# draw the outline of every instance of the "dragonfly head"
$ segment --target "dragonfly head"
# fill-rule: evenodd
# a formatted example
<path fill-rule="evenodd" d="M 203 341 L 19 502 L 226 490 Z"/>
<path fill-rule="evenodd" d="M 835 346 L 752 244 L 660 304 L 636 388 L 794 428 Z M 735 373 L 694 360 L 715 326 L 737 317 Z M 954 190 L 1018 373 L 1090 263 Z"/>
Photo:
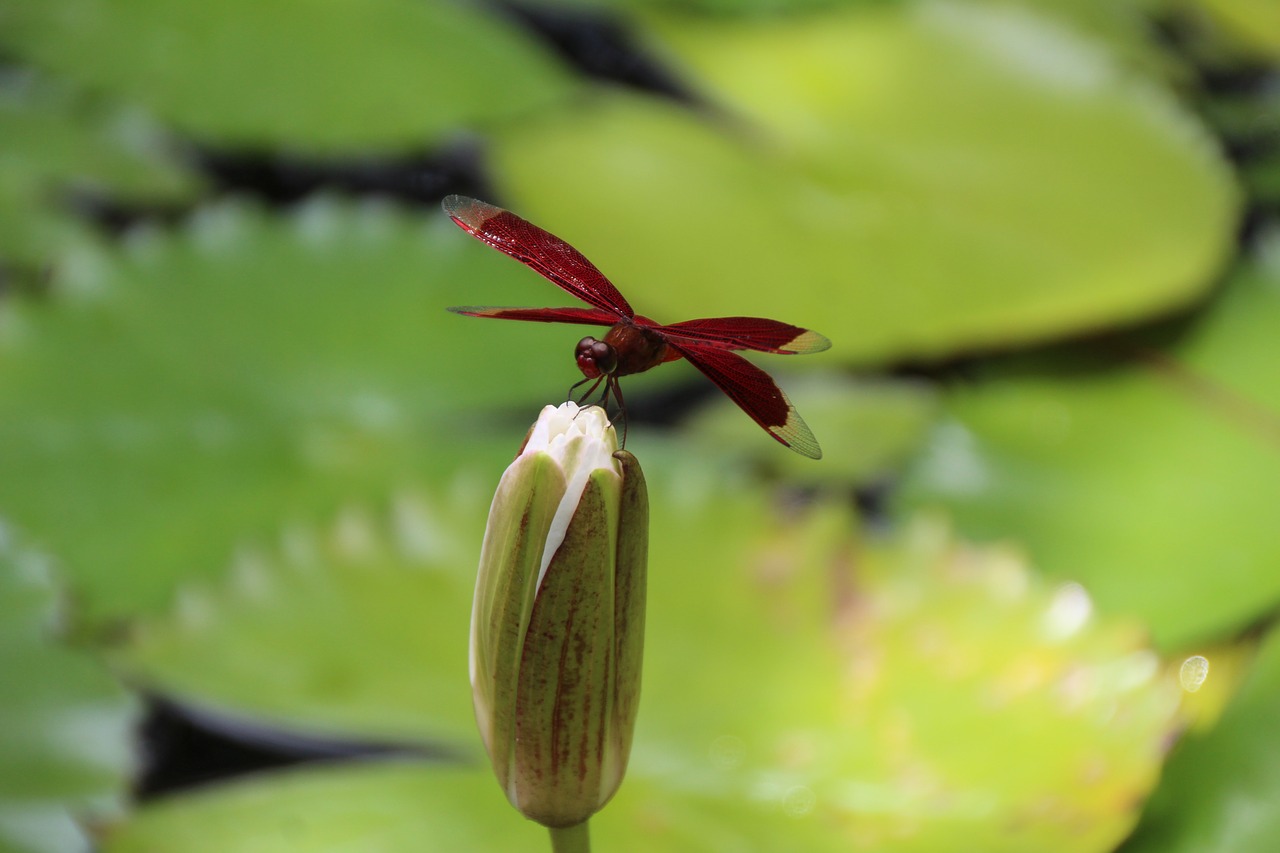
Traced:
<path fill-rule="evenodd" d="M 614 348 L 609 344 L 589 336 L 583 338 L 576 346 L 575 354 L 577 363 L 584 376 L 589 379 L 597 378 L 603 375 L 611 374 L 616 370 L 618 361 L 617 354 Z"/>

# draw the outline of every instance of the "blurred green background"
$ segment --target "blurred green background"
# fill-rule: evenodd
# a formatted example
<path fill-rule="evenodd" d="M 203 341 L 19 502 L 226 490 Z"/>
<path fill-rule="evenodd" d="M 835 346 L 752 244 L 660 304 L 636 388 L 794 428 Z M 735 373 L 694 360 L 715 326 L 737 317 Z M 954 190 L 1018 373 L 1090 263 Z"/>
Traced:
<path fill-rule="evenodd" d="M 824 446 L 820 463 L 787 453 L 683 363 L 628 380 L 629 446 L 646 468 L 653 508 L 645 689 L 629 778 L 592 827 L 600 851 L 1273 851 L 1280 848 L 1280 652 L 1273 628 L 1280 587 L 1280 12 L 1273 0 L 637 0 L 476 4 L 438 0 L 291 0 L 182 4 L 152 0 L 0 0 L 0 852 L 546 850 L 545 832 L 510 809 L 488 773 L 471 718 L 465 643 L 476 561 L 491 492 L 537 412 L 578 378 L 569 353 L 581 329 L 458 318 L 447 305 L 569 305 L 571 298 L 452 226 L 437 201 L 455 191 L 505 206 L 570 241 L 611 277 L 640 312 L 666 322 L 716 315 L 764 315 L 821 331 L 834 348 L 806 359 L 763 358 Z"/>

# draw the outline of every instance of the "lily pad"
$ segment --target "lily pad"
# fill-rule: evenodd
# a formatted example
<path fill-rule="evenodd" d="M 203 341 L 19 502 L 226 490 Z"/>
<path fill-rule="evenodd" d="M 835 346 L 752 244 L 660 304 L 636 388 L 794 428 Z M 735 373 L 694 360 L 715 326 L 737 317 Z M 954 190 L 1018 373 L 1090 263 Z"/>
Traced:
<path fill-rule="evenodd" d="M 1177 680 L 1144 645 L 1139 626 L 1096 617 L 1081 587 L 1041 585 L 1011 550 L 963 547 L 935 525 L 922 524 L 898 547 L 851 551 L 847 514 L 832 505 L 788 520 L 761 518 L 758 497 L 740 491 L 688 510 L 698 480 L 686 469 L 650 471 L 655 516 L 644 696 L 629 778 L 592 826 L 602 848 L 625 850 L 774 850 L 793 842 L 808 850 L 929 851 L 963 838 L 980 850 L 1106 851 L 1126 832 L 1156 778 L 1178 705 Z M 538 844 L 541 830 L 512 812 L 489 774 L 409 764 L 369 764 L 268 775 L 147 806 L 110 836 L 109 853 L 148 848 L 306 850 L 341 837 L 386 850 L 413 836 L 416 844 L 483 849 Z M 422 660 L 435 651 L 410 644 L 401 653 Z M 315 617 L 313 596 L 303 595 L 302 612 Z M 394 623 L 414 608 L 406 606 L 388 611 Z M 427 602 L 417 619 L 437 617 Z M 691 491 L 668 491 L 682 480 Z"/>
<path fill-rule="evenodd" d="M 692 421 L 694 439 L 703 438 L 708 447 L 738 455 L 750 454 L 752 459 L 779 469 L 788 482 L 813 482 L 874 487 L 889 481 L 912 458 L 926 438 L 939 409 L 936 391 L 926 383 L 891 380 L 852 380 L 828 374 L 813 374 L 793 380 L 785 375 L 776 376 L 820 442 L 824 454 L 819 466 L 796 454 L 778 454 L 770 443 L 758 441 L 760 429 L 731 401 L 719 396 Z"/>
<path fill-rule="evenodd" d="M 53 0 L 47 3 L 8 4 L 0 13 L 0 41 L 12 54 L 122 102 L 140 104 L 184 132 L 207 142 L 248 147 L 282 147 L 318 153 L 348 150 L 363 146 L 391 149 L 418 148 L 462 127 L 487 124 L 547 106 L 568 94 L 574 85 L 553 59 L 528 38 L 495 15 L 465 4 L 403 0 L 313 0 L 280 5 L 239 1 L 176 7 L 161 0 L 135 0 L 103 6 L 89 0 Z"/>
<path fill-rule="evenodd" d="M 473 457 L 501 465 L 531 416 L 478 415 L 478 405 L 529 412 L 563 394 L 575 374 L 564 329 L 507 323 L 491 344 L 475 336 L 484 323 L 448 314 L 445 306 L 478 302 L 481 294 L 501 303 L 525 288 L 527 271 L 468 239 L 441 216 L 428 221 L 394 208 L 317 201 L 284 220 L 234 202 L 204 210 L 176 233 L 137 231 L 117 250 L 83 250 L 68 258 L 62 283 L 78 298 L 47 303 L 9 302 L 0 334 L 0 502 L 29 533 L 58 550 L 91 620 L 164 605 L 179 579 L 212 576 L 241 542 L 273 535 L 286 518 L 323 516 L 349 503 L 382 496 L 402 485 L 444 477 Z"/>
<path fill-rule="evenodd" d="M 412 763 L 372 763 L 361 765 L 314 768 L 261 776 L 249 782 L 218 787 L 157 802 L 106 834 L 105 853 L 140 853 L 157 850 L 181 850 L 191 853 L 235 850 L 242 853 L 309 853 L 339 849 L 353 853 L 422 849 L 445 850 L 514 850 L 546 843 L 546 831 L 511 814 L 502 821 L 505 799 L 486 770 L 433 767 Z"/>
<path fill-rule="evenodd" d="M 975 850 L 1109 851 L 1137 819 L 1137 807 L 1156 783 L 1167 737 L 1177 723 L 1178 683 L 1148 647 L 1139 624 L 1098 618 L 1082 586 L 1040 584 L 1014 550 L 956 544 L 937 523 L 918 523 L 900 545 L 867 550 L 854 546 L 829 509 L 787 523 L 768 523 L 725 556 L 741 562 L 731 577 L 715 578 L 715 569 L 677 575 L 651 567 L 651 621 L 644 696 L 632 774 L 655 775 L 683 797 L 714 792 L 741 808 L 769 811 L 821 824 L 850 850 L 944 850 L 960 837 Z M 687 662 L 689 648 L 700 649 L 696 667 Z"/>
<path fill-rule="evenodd" d="M 1275 59 L 1280 57 L 1280 8 L 1268 0 L 1198 0 L 1198 4 L 1206 10 L 1237 38 L 1255 52 Z"/>
<path fill-rule="evenodd" d="M 156 803 L 108 833 L 105 853 L 141 853 L 157 849 L 178 849 L 195 853 L 233 849 L 250 853 L 304 853 L 333 850 L 336 838 L 344 851 L 394 851 L 418 848 L 469 850 L 540 849 L 548 846 L 547 830 L 513 812 L 488 771 L 411 764 L 371 763 L 277 774 L 241 784 L 218 787 Z M 803 822 L 777 811 L 771 814 L 739 809 L 722 801 L 695 796 L 673 799 L 645 780 L 628 781 L 619 795 L 592 824 L 591 833 L 600 850 L 633 851 L 779 850 L 796 843 L 811 851 L 836 851 L 848 848 L 813 821 Z"/>
<path fill-rule="evenodd" d="M 221 716 L 324 735 L 464 745 L 462 751 L 478 749 L 467 670 L 467 638 L 476 568 L 486 513 L 501 466 L 496 465 L 491 483 L 482 484 L 473 471 L 461 473 L 447 490 L 400 493 L 380 512 L 347 507 L 329 525 L 288 524 L 275 545 L 244 549 L 220 582 L 187 582 L 178 591 L 168 613 L 136 621 L 113 660 L 133 682 Z M 729 559 L 757 540 L 742 535 L 766 526 L 773 512 L 764 494 L 729 484 L 711 463 L 676 449 L 646 465 L 656 501 L 651 563 L 654 570 L 679 579 L 699 564 L 722 571 L 698 582 L 722 584 Z M 666 644 L 662 631 L 650 634 L 652 643 Z"/>
<path fill-rule="evenodd" d="M 665 321 L 718 314 L 764 315 L 819 329 L 834 341 L 833 356 L 866 362 L 1017 344 L 1132 321 L 1197 299 L 1232 247 L 1237 201 L 1232 175 L 1202 127 L 1160 86 L 1121 66 L 1104 48 L 1020 7 L 935 3 L 864 4 L 855 10 L 768 20 L 656 20 L 665 51 L 683 63 L 696 88 L 725 111 L 717 118 L 635 96 L 601 94 L 589 112 L 548 111 L 498 131 L 492 158 L 517 212 L 572 242 L 619 285 L 641 312 Z"/>
<path fill-rule="evenodd" d="M 234 850 L 250 853 L 307 853 L 333 850 L 336 842 L 352 853 L 419 849 L 454 850 L 535 850 L 549 847 L 547 831 L 513 812 L 488 771 L 411 764 L 373 763 L 363 765 L 294 771 L 171 798 L 145 808 L 108 834 L 105 853 L 142 853 L 158 849 L 179 849 L 193 853 Z M 751 812 L 712 798 L 688 796 L 675 800 L 645 780 L 628 780 L 616 798 L 590 826 L 598 850 L 635 851 L 780 850 L 795 845 L 817 852 L 849 849 L 814 821 L 802 822 L 782 813 Z"/>
<path fill-rule="evenodd" d="M 106 111 L 35 75 L 11 73 L 0 79 L 0 136 L 6 143 L 0 162 L 0 262 L 42 269 L 56 261 L 67 244 L 87 239 L 85 223 L 76 217 L 73 200 L 76 194 L 98 197 L 109 195 L 121 202 L 141 204 L 171 204 L 191 199 L 197 182 L 180 171 L 159 130 L 141 114 Z"/>
<path fill-rule="evenodd" d="M 1280 598 L 1280 581 L 1273 569 L 1280 557 L 1270 498 L 1280 477 L 1275 413 L 1280 410 L 1280 366 L 1267 357 L 1280 316 L 1280 254 L 1273 239 L 1260 260 L 1237 271 L 1215 305 L 1179 338 L 1080 357 L 1079 351 L 996 366 L 977 383 L 950 393 L 945 406 L 951 417 L 942 423 L 905 493 L 907 505 L 946 506 L 969 536 L 1018 536 L 1046 572 L 1084 582 L 1107 611 L 1137 614 L 1149 622 L 1160 646 L 1175 648 L 1230 633 L 1272 609 Z"/>
<path fill-rule="evenodd" d="M 93 659 L 63 643 L 64 619 L 49 557 L 18 544 L 7 528 L 0 528 L 0 671 L 5 674 L 0 680 L 0 850 L 16 853 L 64 853 L 91 849 L 80 819 L 101 819 L 119 813 L 134 762 L 131 752 L 136 707 L 130 696 Z"/>
<path fill-rule="evenodd" d="M 403 742 L 465 744 L 476 749 L 474 719 L 467 684 L 467 636 L 476 546 L 483 531 L 484 496 L 474 493 L 430 500 L 404 493 L 383 516 L 347 507 L 332 524 L 315 529 L 296 523 L 283 532 L 278 548 L 243 551 L 223 583 L 184 586 L 168 615 L 141 621 L 115 657 L 115 663 L 135 681 L 188 705 L 219 716 L 315 734 Z"/>
<path fill-rule="evenodd" d="M 1263 853 L 1280 846 L 1280 816 L 1272 806 L 1280 794 L 1280 754 L 1275 741 L 1275 721 L 1280 713 L 1280 634 L 1272 631 L 1261 651 L 1248 684 L 1214 729 L 1187 737 L 1170 759 L 1160 785 L 1132 841 L 1123 848 L 1126 853 Z"/>

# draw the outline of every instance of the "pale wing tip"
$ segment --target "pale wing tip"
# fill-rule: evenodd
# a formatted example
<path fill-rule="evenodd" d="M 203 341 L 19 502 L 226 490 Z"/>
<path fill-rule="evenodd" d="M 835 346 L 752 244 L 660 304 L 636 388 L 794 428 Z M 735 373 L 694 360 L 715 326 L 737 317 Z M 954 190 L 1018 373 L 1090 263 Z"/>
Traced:
<path fill-rule="evenodd" d="M 467 197 L 455 194 L 451 194 L 443 198 L 441 202 L 442 209 L 450 216 L 455 216 L 476 200 Z"/>
<path fill-rule="evenodd" d="M 784 348 L 787 352 L 797 354 L 806 354 L 824 351 L 831 347 L 831 341 L 823 335 L 811 330 L 804 330 L 787 344 Z"/>
<path fill-rule="evenodd" d="M 822 451 L 816 438 L 808 426 L 793 407 L 788 413 L 787 421 L 782 425 L 777 427 L 767 427 L 767 431 L 788 448 L 806 457 L 817 460 L 822 458 Z"/>
<path fill-rule="evenodd" d="M 442 208 L 454 221 L 471 228 L 477 228 L 490 218 L 501 211 L 501 209 L 473 198 L 454 194 L 445 197 L 441 203 Z"/>

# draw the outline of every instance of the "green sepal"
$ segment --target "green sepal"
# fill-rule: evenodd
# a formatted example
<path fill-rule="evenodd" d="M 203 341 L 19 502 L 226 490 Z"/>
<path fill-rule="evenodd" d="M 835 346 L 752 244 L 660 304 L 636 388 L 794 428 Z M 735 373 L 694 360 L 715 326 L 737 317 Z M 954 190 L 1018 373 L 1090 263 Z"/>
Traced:
<path fill-rule="evenodd" d="M 649 510 L 647 485 L 638 461 L 629 451 L 621 450 L 614 453 L 621 466 L 623 475 L 615 577 L 615 649 L 616 671 L 614 691 L 611 762 L 606 767 L 606 781 L 610 797 L 620 784 L 625 773 L 639 705 L 643 651 L 647 580 Z"/>
<path fill-rule="evenodd" d="M 536 598 L 521 661 L 515 725 L 515 764 L 507 796 L 525 816 L 547 826 L 570 826 L 590 818 L 612 791 L 604 792 L 604 771 L 610 744 L 614 654 L 614 569 L 618 536 L 621 478 L 613 471 L 599 469 L 591 473 L 562 543 L 550 563 Z"/>
<path fill-rule="evenodd" d="M 477 722 L 497 778 L 504 790 L 510 790 L 521 654 L 537 589 L 537 580 L 548 532 L 567 485 L 563 470 L 547 453 L 535 453 L 517 459 L 504 474 L 494 498 L 482 547 L 471 625 L 471 677 Z"/>

